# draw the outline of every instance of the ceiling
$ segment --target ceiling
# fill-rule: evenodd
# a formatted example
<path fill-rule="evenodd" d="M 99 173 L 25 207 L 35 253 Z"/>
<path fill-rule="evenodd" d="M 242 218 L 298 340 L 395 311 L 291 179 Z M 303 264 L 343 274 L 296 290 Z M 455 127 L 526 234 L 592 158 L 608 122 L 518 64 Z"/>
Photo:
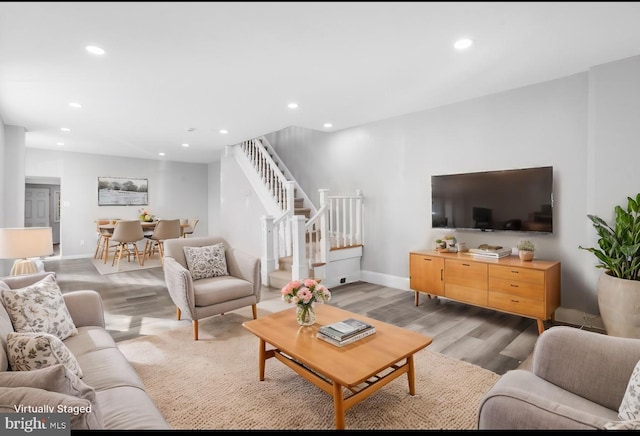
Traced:
<path fill-rule="evenodd" d="M 587 71 L 592 66 L 636 55 L 640 52 L 640 2 L 149 2 L 1 2 L 0 7 L 0 116 L 6 124 L 26 127 L 26 147 L 166 160 L 204 163 L 218 160 L 225 146 L 291 126 L 327 131 L 334 131 Z M 472 48 L 456 51 L 452 44 L 462 36 L 475 40 Z M 91 55 L 84 46 L 97 45 L 107 50 L 104 56 Z M 82 109 L 69 108 L 68 102 L 81 102 Z M 286 106 L 292 101 L 300 105 L 294 111 Z M 329 121 L 333 128 L 322 127 Z"/>

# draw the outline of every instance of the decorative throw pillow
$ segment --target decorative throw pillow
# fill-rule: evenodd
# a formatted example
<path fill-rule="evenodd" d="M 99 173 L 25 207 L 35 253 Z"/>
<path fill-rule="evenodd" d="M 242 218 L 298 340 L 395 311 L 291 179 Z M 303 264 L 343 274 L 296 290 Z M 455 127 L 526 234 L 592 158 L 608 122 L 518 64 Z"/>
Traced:
<path fill-rule="evenodd" d="M 623 421 L 634 420 L 640 420 L 640 360 L 633 370 L 620 406 L 618 410 L 619 414 L 619 419 Z"/>
<path fill-rule="evenodd" d="M 16 407 L 23 407 L 27 410 L 34 408 L 52 410 L 57 413 L 58 410 L 73 411 L 69 414 L 70 418 L 70 426 L 72 430 L 85 429 L 102 429 L 104 426 L 101 418 L 96 413 L 91 402 L 87 400 L 64 394 L 31 387 L 0 387 L 0 413 L 16 413 Z"/>
<path fill-rule="evenodd" d="M 615 421 L 609 422 L 604 424 L 604 430 L 640 430 L 640 421 L 636 420 L 629 420 L 627 421 Z"/>
<path fill-rule="evenodd" d="M 16 332 L 27 332 L 50 333 L 63 340 L 78 333 L 67 308 L 61 291 L 55 280 L 54 276 L 49 275 L 41 280 L 25 288 L 6 290 L 1 291 L 3 302 Z"/>
<path fill-rule="evenodd" d="M 10 367 L 15 371 L 28 371 L 58 364 L 61 364 L 65 366 L 78 377 L 83 377 L 82 371 L 75 357 L 61 340 L 55 336 L 47 333 L 9 333 L 7 336 L 7 351 Z"/>
<path fill-rule="evenodd" d="M 183 247 L 188 268 L 192 276 L 193 280 L 229 275 L 227 268 L 224 245 L 222 242 L 214 245 L 199 247 Z"/>

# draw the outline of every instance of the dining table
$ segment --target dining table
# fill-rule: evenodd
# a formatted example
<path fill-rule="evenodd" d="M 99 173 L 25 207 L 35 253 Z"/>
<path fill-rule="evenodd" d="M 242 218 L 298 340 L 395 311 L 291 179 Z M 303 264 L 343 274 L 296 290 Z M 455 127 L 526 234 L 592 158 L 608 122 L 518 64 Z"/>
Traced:
<path fill-rule="evenodd" d="M 149 232 L 154 230 L 159 220 L 153 221 L 141 221 L 141 225 L 144 232 Z M 113 219 L 110 223 L 104 224 L 99 224 L 98 226 L 100 230 L 104 230 L 112 233 L 115 228 L 117 221 Z M 184 236 L 184 229 L 190 226 L 188 225 L 190 224 L 181 222 L 180 224 L 181 232 L 181 236 Z M 106 264 L 108 260 L 109 251 L 108 249 L 104 251 L 104 263 Z"/>

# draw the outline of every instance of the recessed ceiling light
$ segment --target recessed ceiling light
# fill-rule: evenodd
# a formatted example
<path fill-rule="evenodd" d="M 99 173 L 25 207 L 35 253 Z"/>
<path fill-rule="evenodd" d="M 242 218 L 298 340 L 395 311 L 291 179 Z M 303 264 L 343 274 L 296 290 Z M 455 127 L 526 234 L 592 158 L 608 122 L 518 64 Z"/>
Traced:
<path fill-rule="evenodd" d="M 70 132 L 71 130 L 70 128 L 62 127 L 61 126 L 60 130 L 66 132 Z"/>
<path fill-rule="evenodd" d="M 324 126 L 326 128 L 331 128 L 333 126 L 332 123 L 325 123 Z"/>
<path fill-rule="evenodd" d="M 298 104 L 293 102 L 288 104 L 288 108 L 293 109 L 294 109 L 298 108 Z"/>
<path fill-rule="evenodd" d="M 188 143 L 184 143 L 183 142 L 182 147 L 189 147 L 189 144 Z"/>
<path fill-rule="evenodd" d="M 470 47 L 473 43 L 474 42 L 470 39 L 466 38 L 459 40 L 455 42 L 454 47 L 459 50 L 465 49 Z"/>
<path fill-rule="evenodd" d="M 69 105 L 70 106 L 74 108 L 82 108 L 82 105 L 80 103 L 74 102 L 70 102 Z"/>
<path fill-rule="evenodd" d="M 160 155 L 158 156 L 165 156 L 165 154 L 166 153 L 162 152 L 157 153 Z"/>
<path fill-rule="evenodd" d="M 62 142 L 57 142 L 56 145 L 60 146 L 64 146 L 64 143 Z"/>
<path fill-rule="evenodd" d="M 85 47 L 86 50 L 91 53 L 97 55 L 103 55 L 105 54 L 105 50 L 97 46 L 89 45 Z"/>
<path fill-rule="evenodd" d="M 228 132 L 228 130 L 224 129 L 222 129 L 218 132 L 221 134 L 227 134 Z"/>

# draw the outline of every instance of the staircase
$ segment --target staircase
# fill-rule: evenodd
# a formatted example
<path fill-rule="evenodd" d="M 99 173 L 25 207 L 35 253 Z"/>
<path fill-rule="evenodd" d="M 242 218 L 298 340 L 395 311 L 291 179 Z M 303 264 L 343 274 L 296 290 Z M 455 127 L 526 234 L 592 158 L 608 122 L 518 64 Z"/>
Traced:
<path fill-rule="evenodd" d="M 250 183 L 260 198 L 269 215 L 262 217 L 262 285 L 280 288 L 293 279 L 312 277 L 323 279 L 323 284 L 331 286 L 360 280 L 360 263 L 362 252 L 363 197 L 358 190 L 355 195 L 329 196 L 326 189 L 319 190 L 320 208 L 316 208 L 295 180 L 275 151 L 263 136 L 227 148 L 226 155 L 233 154 Z"/>

